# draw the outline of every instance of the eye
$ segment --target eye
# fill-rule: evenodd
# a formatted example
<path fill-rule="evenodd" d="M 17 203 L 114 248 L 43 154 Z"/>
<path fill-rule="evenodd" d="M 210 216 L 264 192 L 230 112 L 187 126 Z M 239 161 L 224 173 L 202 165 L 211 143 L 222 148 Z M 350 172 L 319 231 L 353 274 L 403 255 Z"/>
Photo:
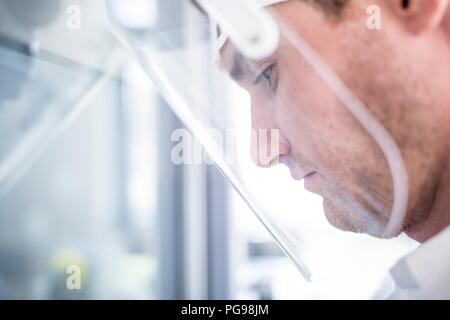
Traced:
<path fill-rule="evenodd" d="M 253 85 L 257 85 L 263 81 L 267 81 L 271 87 L 272 85 L 272 75 L 274 67 L 273 63 L 272 65 L 268 67 L 260 74 L 258 76 L 254 82 L 253 81 Z"/>

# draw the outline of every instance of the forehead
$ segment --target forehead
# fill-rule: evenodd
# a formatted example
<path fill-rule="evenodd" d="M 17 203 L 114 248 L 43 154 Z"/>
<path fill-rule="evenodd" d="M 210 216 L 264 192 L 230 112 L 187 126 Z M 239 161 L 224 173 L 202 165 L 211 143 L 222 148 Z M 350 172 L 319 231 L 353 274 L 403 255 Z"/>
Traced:
<path fill-rule="evenodd" d="M 221 66 L 230 68 L 230 65 L 233 61 L 235 57 L 242 62 L 247 62 L 249 65 L 255 62 L 247 59 L 242 55 L 236 47 L 222 32 L 219 25 L 217 26 L 216 45 L 219 52 L 219 57 Z M 274 0 L 260 0 L 264 3 L 265 1 L 268 5 L 264 7 L 269 10 L 279 18 L 285 14 L 282 12 L 287 12 L 290 10 L 287 10 L 292 3 L 298 1 Z M 278 19 L 274 16 L 275 20 Z"/>
<path fill-rule="evenodd" d="M 233 43 L 229 40 L 227 40 L 222 48 L 219 53 L 219 63 L 222 68 L 226 70 L 234 80 L 238 81 L 242 79 L 246 71 L 248 71 L 254 63 L 254 62 L 247 59 L 242 55 Z"/>
<path fill-rule="evenodd" d="M 271 14 L 278 23 L 280 27 L 280 43 L 283 38 L 283 34 L 286 29 L 290 32 L 301 33 L 302 35 L 305 33 L 305 29 L 312 33 L 315 38 L 320 33 L 317 29 L 318 24 L 324 21 L 316 19 L 322 16 L 311 6 L 306 4 L 302 1 L 288 1 L 267 7 Z M 217 27 L 216 43 L 219 54 L 220 64 L 224 67 L 230 68 L 234 58 L 238 58 L 239 60 L 248 64 L 256 62 L 246 59 L 239 51 L 237 47 L 233 44 L 231 40 L 224 37 L 218 25 Z"/>
<path fill-rule="evenodd" d="M 226 40 L 226 41 L 223 46 L 219 51 L 218 59 L 221 65 L 225 67 L 229 65 L 233 58 L 238 55 L 241 56 L 239 51 L 235 45 L 230 40 Z"/>

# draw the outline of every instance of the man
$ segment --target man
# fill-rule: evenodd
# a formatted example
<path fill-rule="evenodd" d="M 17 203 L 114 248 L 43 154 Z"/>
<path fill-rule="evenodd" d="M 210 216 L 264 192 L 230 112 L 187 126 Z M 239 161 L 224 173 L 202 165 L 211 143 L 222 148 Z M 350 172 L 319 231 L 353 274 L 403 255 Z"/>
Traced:
<path fill-rule="evenodd" d="M 392 297 L 450 298 L 449 284 L 442 281 L 450 269 L 450 230 L 446 229 L 450 223 L 450 30 L 450 4 L 448 0 L 404 0 L 312 1 L 290 0 L 272 5 L 271 9 L 296 33 L 301 35 L 360 99 L 392 136 L 400 149 L 405 162 L 409 178 L 409 200 L 405 218 L 400 231 L 420 242 L 428 243 L 401 262 L 391 271 L 397 288 Z M 252 100 L 252 126 L 257 129 L 279 129 L 282 135 L 281 145 L 275 157 L 288 164 L 294 176 L 305 178 L 305 187 L 323 196 L 325 213 L 330 223 L 343 230 L 367 233 L 379 237 L 383 236 L 382 230 L 389 219 L 392 201 L 392 182 L 381 153 L 377 146 L 350 123 L 349 112 L 345 113 L 329 95 L 317 91 L 310 103 L 305 103 L 305 88 L 310 88 L 309 93 L 314 92 L 312 72 L 299 59 L 298 53 L 282 33 L 278 50 L 273 56 L 261 63 L 236 63 L 236 48 L 229 40 L 221 50 L 222 62 L 233 78 L 250 93 Z M 382 30 L 367 29 L 367 7 L 378 5 L 382 16 Z M 343 193 L 354 198 L 358 205 L 371 213 L 371 222 L 361 216 L 345 199 Z M 320 139 L 333 142 L 333 152 L 321 145 Z M 264 167 L 272 165 L 272 159 L 259 165 Z M 430 271 L 435 266 L 436 273 Z"/>

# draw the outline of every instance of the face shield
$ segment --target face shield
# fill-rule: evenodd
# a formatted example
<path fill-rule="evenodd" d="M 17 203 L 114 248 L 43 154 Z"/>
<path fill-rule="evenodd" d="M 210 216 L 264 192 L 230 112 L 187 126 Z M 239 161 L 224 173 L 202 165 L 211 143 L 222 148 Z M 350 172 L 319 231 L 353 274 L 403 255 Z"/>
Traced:
<path fill-rule="evenodd" d="M 103 1 L 79 1 L 74 6 L 70 1 L 58 0 L 33 1 L 19 0 L 0 0 L 0 76 L 2 83 L 0 90 L 0 134 L 2 138 L 0 144 L 0 197 L 9 191 L 39 155 L 48 142 L 74 118 L 86 105 L 87 101 L 99 87 L 110 71 L 113 59 L 117 58 L 111 49 L 114 42 L 106 26 L 106 16 Z"/>
<path fill-rule="evenodd" d="M 408 202 L 408 176 L 401 153 L 395 141 L 380 120 L 382 107 L 365 102 L 342 75 L 350 58 L 338 38 L 344 30 L 330 13 L 302 1 L 225 1 L 199 0 L 183 1 L 141 2 L 147 6 L 151 3 L 173 9 L 168 11 L 181 13 L 174 19 L 161 19 L 162 24 L 137 27 L 127 26 L 116 17 L 110 26 L 114 35 L 140 64 L 155 83 L 173 110 L 203 147 L 198 148 L 184 131 L 173 133 L 172 161 L 177 164 L 193 165 L 201 163 L 215 163 L 220 170 L 295 264 L 306 280 L 329 285 L 334 282 L 339 286 L 360 284 L 377 285 L 366 280 L 368 274 L 384 273 L 402 251 L 401 240 L 380 240 L 397 236 L 402 229 Z M 336 29 L 336 37 L 323 42 L 325 29 Z M 322 22 L 324 31 L 318 27 Z"/>

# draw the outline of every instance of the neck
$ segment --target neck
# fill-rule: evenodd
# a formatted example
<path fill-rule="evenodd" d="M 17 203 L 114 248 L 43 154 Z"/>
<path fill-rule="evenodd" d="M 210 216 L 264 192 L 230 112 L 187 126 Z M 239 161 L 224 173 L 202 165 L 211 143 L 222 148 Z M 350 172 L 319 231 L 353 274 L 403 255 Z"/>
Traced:
<path fill-rule="evenodd" d="M 442 174 L 436 191 L 435 200 L 431 210 L 424 221 L 421 222 L 410 228 L 406 233 L 410 237 L 419 242 L 424 242 L 436 235 L 450 225 L 450 161 L 448 161 Z"/>

